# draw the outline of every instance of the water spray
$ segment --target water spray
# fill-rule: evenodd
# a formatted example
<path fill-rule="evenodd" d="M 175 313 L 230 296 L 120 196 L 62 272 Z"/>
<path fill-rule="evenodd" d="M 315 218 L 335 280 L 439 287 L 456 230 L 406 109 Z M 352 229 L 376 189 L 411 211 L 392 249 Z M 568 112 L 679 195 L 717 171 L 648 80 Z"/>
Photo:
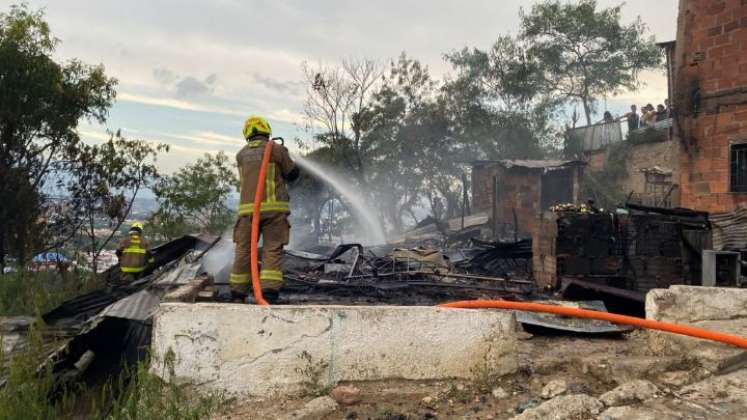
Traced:
<path fill-rule="evenodd" d="M 346 181 L 336 175 L 334 171 L 299 155 L 293 154 L 292 158 L 299 166 L 327 184 L 343 197 L 352 208 L 350 209 L 354 215 L 365 229 L 363 233 L 363 239 L 358 241 L 367 245 L 380 245 L 386 243 L 386 236 L 380 220 L 372 210 L 363 196 L 349 185 Z"/>

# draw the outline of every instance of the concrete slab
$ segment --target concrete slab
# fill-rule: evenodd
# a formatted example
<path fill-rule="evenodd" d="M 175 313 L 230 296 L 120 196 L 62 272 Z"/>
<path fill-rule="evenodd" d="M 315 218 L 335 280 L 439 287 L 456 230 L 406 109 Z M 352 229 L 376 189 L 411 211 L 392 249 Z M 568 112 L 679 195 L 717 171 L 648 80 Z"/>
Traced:
<path fill-rule="evenodd" d="M 191 383 L 204 390 L 222 391 L 232 395 L 265 397 L 279 394 L 319 392 L 341 381 L 362 381 L 391 379 L 432 380 L 455 378 L 478 380 L 513 373 L 518 368 L 516 322 L 512 313 L 500 311 L 444 309 L 432 307 L 372 306 L 274 306 L 269 308 L 249 305 L 207 303 L 201 304 L 163 303 L 155 318 L 152 349 L 157 360 L 173 360 L 173 380 Z M 169 370 L 156 367 L 153 371 L 162 375 Z"/>
<path fill-rule="evenodd" d="M 713 287 L 687 286 L 678 285 L 665 289 L 653 289 L 646 296 L 646 318 L 662 321 L 683 324 L 741 336 L 747 336 L 747 289 Z M 709 370 L 716 370 L 725 359 L 743 352 L 743 350 L 732 346 L 695 338 L 655 331 L 649 331 L 649 345 L 655 353 L 661 355 L 684 354 L 694 359 Z"/>

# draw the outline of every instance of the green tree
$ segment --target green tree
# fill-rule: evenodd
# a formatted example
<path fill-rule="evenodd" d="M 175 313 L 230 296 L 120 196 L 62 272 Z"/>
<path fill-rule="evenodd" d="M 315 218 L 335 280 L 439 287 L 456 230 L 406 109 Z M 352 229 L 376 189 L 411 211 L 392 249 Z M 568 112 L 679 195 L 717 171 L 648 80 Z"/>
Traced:
<path fill-rule="evenodd" d="M 427 173 L 432 175 L 446 168 L 437 164 L 443 161 L 438 154 L 442 152 L 447 154 L 443 147 L 448 145 L 448 129 L 437 125 L 439 121 L 435 112 L 438 92 L 438 83 L 432 79 L 427 68 L 418 61 L 404 54 L 391 62 L 389 70 L 384 76 L 382 84 L 375 94 L 368 112 L 368 127 L 363 144 L 371 160 L 370 169 L 370 183 L 380 213 L 394 231 L 401 231 L 404 220 L 408 218 L 417 223 L 413 210 L 420 204 L 425 189 L 433 186 L 434 178 L 428 178 Z"/>
<path fill-rule="evenodd" d="M 102 145 L 80 145 L 76 162 L 70 164 L 71 181 L 69 187 L 71 209 L 77 210 L 81 235 L 88 243 L 87 248 L 92 259 L 93 273 L 98 271 L 98 256 L 108 246 L 130 214 L 135 200 L 140 191 L 151 186 L 160 177 L 155 163 L 159 152 L 168 151 L 168 147 L 164 145 L 152 145 L 144 141 L 124 139 L 119 132 Z M 99 228 L 106 226 L 110 231 L 103 236 L 99 235 Z"/>
<path fill-rule="evenodd" d="M 24 261 L 34 251 L 49 245 L 48 240 L 54 235 L 46 235 L 45 209 L 51 198 L 44 192 L 55 182 L 64 183 L 64 177 L 54 176 L 57 170 L 64 171 L 65 162 L 75 162 L 79 149 L 80 139 L 75 129 L 81 117 L 103 122 L 114 99 L 116 81 L 106 76 L 103 66 L 88 66 L 76 60 L 61 63 L 52 58 L 58 41 L 53 37 L 41 11 L 31 11 L 24 5 L 11 7 L 9 13 L 0 13 L 0 118 L 0 200 L 3 204 L 0 208 L 0 266 L 4 265 L 8 251 Z"/>
<path fill-rule="evenodd" d="M 617 94 L 623 90 L 636 90 L 641 84 L 639 77 L 641 71 L 658 66 L 661 61 L 661 52 L 655 44 L 653 36 L 646 37 L 647 27 L 639 18 L 627 26 L 620 23 L 622 5 L 598 10 L 596 0 L 580 0 L 576 2 L 562 2 L 558 0 L 546 0 L 532 6 L 529 12 L 521 10 L 521 37 L 530 45 L 529 52 L 543 67 L 547 83 L 558 94 L 582 104 L 588 125 L 592 124 L 591 117 L 598 97 Z"/>
<path fill-rule="evenodd" d="M 159 240 L 169 240 L 187 233 L 196 232 L 205 232 L 220 235 L 235 218 L 235 212 L 227 206 L 227 201 L 238 185 L 235 167 L 223 152 L 214 155 L 207 154 L 195 162 L 180 169 L 174 175 L 163 177 L 153 189 L 160 207 L 152 217 L 150 223 L 151 229 Z"/>
<path fill-rule="evenodd" d="M 558 102 L 550 93 L 542 71 L 542 64 L 534 57 L 526 52 L 530 47 L 522 40 L 502 35 L 488 50 L 466 49 L 448 54 L 444 57 L 456 71 L 456 77 L 445 84 L 443 94 L 447 99 L 445 112 L 453 116 L 454 135 L 472 148 L 473 156 L 490 159 L 531 158 L 541 157 L 543 146 L 552 143 L 556 135 L 552 121 Z"/>

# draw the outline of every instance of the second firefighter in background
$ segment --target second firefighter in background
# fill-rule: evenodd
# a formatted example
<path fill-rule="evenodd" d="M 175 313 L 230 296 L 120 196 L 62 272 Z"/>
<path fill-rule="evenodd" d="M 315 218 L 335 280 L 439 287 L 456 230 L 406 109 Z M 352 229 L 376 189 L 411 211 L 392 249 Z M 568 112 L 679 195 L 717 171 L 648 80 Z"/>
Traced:
<path fill-rule="evenodd" d="M 149 242 L 143 236 L 143 224 L 139 222 L 135 222 L 128 231 L 128 235 L 121 241 L 116 252 L 119 262 L 121 272 L 120 277 L 120 284 L 127 284 L 131 283 L 142 276 L 148 265 L 154 263 L 154 259 L 151 254 Z"/>
<path fill-rule="evenodd" d="M 282 145 L 274 144 L 266 176 L 265 187 L 260 209 L 260 234 L 263 240 L 260 278 L 261 286 L 265 299 L 271 303 L 277 299 L 279 290 L 283 287 L 282 261 L 283 257 L 283 247 L 288 244 L 290 227 L 288 220 L 290 210 L 287 183 L 296 180 L 299 175 L 299 169 L 291 159 L 288 150 Z M 235 255 L 233 267 L 230 277 L 231 292 L 234 298 L 244 300 L 251 290 L 250 263 L 251 227 L 254 208 L 254 199 L 261 165 L 266 144 L 270 141 L 271 131 L 269 123 L 263 117 L 253 116 L 247 119 L 244 125 L 243 134 L 247 144 L 237 153 L 237 161 L 240 179 L 240 197 L 239 216 L 234 229 Z"/>

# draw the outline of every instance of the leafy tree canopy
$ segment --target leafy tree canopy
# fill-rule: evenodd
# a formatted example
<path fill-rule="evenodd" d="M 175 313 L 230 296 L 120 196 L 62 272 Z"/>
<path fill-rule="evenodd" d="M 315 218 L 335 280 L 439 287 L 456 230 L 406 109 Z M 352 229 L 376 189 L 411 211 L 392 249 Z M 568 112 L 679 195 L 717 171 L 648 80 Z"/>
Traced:
<path fill-rule="evenodd" d="M 576 2 L 562 2 L 558 0 L 546 0 L 532 6 L 528 11 L 522 9 L 520 13 L 521 23 L 521 36 L 529 45 L 529 52 L 543 67 L 546 82 L 557 93 L 569 99 L 581 102 L 589 126 L 596 101 L 601 96 L 617 94 L 623 90 L 634 90 L 640 87 L 641 82 L 639 78 L 641 71 L 658 66 L 661 61 L 661 51 L 655 44 L 653 36 L 646 37 L 647 27 L 639 18 L 627 25 L 621 23 L 621 6 L 599 9 L 596 0 L 580 0 Z"/>
<path fill-rule="evenodd" d="M 1 266 L 8 251 L 24 260 L 33 251 L 48 245 L 42 210 L 49 199 L 42 192 L 45 185 L 52 182 L 63 182 L 63 177 L 52 175 L 66 170 L 65 163 L 75 161 L 79 152 L 80 139 L 75 129 L 81 117 L 103 122 L 115 97 L 116 80 L 106 76 L 103 66 L 90 66 L 75 60 L 60 63 L 52 57 L 58 42 L 53 37 L 41 11 L 31 11 L 24 5 L 11 7 L 9 13 L 0 13 L 0 111 L 0 185 L 0 253 Z"/>

